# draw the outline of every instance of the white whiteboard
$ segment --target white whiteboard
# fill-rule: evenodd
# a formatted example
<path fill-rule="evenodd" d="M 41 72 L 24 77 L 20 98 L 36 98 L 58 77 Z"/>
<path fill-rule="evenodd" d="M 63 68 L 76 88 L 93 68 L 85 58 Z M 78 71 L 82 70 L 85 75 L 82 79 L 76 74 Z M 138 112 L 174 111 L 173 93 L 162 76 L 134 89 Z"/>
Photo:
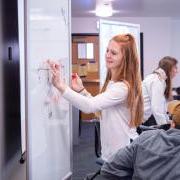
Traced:
<path fill-rule="evenodd" d="M 60 93 L 52 86 L 50 79 L 48 67 L 45 63 L 46 59 L 60 60 L 64 67 L 64 76 L 69 84 L 70 64 L 70 24 L 69 26 L 70 18 L 69 14 L 70 8 L 70 1 L 68 0 L 42 1 L 44 0 L 27 0 L 27 57 L 26 64 L 28 88 L 28 135 L 27 149 L 28 157 L 28 176 L 29 180 L 57 180 L 64 179 L 71 175 L 71 118 L 69 102 L 62 98 Z"/>
<path fill-rule="evenodd" d="M 139 24 L 135 24 L 127 23 L 116 21 L 103 20 L 101 19 L 99 23 L 100 45 L 100 87 L 101 85 L 101 88 L 104 83 L 106 76 L 107 68 L 106 70 L 105 58 L 105 54 L 109 40 L 114 36 L 120 34 L 129 33 L 133 35 L 136 41 L 137 48 L 140 55 L 140 26 Z"/>

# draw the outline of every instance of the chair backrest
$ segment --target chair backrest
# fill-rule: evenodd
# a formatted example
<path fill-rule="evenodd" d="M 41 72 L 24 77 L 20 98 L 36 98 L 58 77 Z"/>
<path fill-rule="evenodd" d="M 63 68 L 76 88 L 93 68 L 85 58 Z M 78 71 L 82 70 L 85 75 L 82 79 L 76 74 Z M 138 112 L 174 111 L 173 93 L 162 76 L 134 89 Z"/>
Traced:
<path fill-rule="evenodd" d="M 95 126 L 95 153 L 98 158 L 101 156 L 101 147 L 100 132 L 100 122 L 98 121 L 96 121 L 94 122 Z"/>
<path fill-rule="evenodd" d="M 170 124 L 162 124 L 164 125 L 159 125 L 149 126 L 141 125 L 139 126 L 137 132 L 139 133 L 137 134 L 141 134 L 143 131 L 152 130 L 161 129 L 168 130 L 170 128 Z"/>

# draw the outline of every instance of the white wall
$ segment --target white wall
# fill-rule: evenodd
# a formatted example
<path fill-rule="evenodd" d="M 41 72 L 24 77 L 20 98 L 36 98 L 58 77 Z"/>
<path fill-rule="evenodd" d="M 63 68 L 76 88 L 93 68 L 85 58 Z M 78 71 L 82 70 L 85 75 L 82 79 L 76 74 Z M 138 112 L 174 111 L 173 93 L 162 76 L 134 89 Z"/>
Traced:
<path fill-rule="evenodd" d="M 20 89 L 21 93 L 20 92 L 21 96 L 21 144 L 22 152 L 23 154 L 26 150 L 26 136 L 25 113 L 25 68 L 24 61 L 25 57 L 24 50 L 24 8 L 23 10 L 24 5 L 24 1 L 22 0 L 18 0 L 18 13 L 19 35 L 19 40 L 20 58 L 20 77 L 21 87 L 20 85 L 21 91 Z"/>
<path fill-rule="evenodd" d="M 172 20 L 171 18 L 141 18 L 135 17 L 137 18 L 129 17 L 123 17 L 121 18 L 108 18 L 111 20 L 140 24 L 140 29 L 142 30 L 140 31 L 144 33 L 144 74 L 145 76 L 153 71 L 154 68 L 156 68 L 158 62 L 163 56 L 172 55 L 170 56 L 175 56 L 176 58 L 180 58 L 180 53 L 178 50 L 179 45 L 177 44 L 180 42 L 176 41 L 176 37 L 180 37 L 180 21 L 176 20 Z M 98 33 L 97 25 L 96 22 L 99 18 L 72 18 L 72 33 Z M 180 77 L 175 78 L 175 82 L 174 86 L 180 86 Z"/>
<path fill-rule="evenodd" d="M 179 63 L 178 64 L 178 70 L 179 72 L 177 76 L 175 77 L 173 86 L 175 87 L 179 87 L 180 85 L 180 20 L 172 20 L 171 25 L 171 52 L 172 56 L 173 56 L 178 59 Z"/>

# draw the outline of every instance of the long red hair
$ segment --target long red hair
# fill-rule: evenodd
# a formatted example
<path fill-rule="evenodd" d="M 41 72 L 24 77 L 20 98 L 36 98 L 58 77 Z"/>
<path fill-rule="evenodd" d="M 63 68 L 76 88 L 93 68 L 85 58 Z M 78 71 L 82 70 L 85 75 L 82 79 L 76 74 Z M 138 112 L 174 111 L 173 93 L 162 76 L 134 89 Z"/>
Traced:
<path fill-rule="evenodd" d="M 128 87 L 128 91 L 127 104 L 128 108 L 130 109 L 131 117 L 129 124 L 132 127 L 136 127 L 142 123 L 143 117 L 143 100 L 142 93 L 141 78 L 140 73 L 139 60 L 135 41 L 134 37 L 130 34 L 120 34 L 122 35 L 117 35 L 113 37 L 110 41 L 114 41 L 119 44 L 122 54 L 123 55 L 120 67 L 117 73 L 116 80 L 117 81 L 122 81 L 126 83 Z M 109 71 L 108 70 L 105 82 L 102 88 L 101 92 L 105 91 L 109 81 L 111 80 L 111 72 Z"/>

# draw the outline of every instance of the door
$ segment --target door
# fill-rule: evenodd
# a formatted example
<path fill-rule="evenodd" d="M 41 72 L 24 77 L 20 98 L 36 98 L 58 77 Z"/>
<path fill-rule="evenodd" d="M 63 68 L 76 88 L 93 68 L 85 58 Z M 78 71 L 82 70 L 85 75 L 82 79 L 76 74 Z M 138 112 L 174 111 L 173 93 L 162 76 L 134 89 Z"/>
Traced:
<path fill-rule="evenodd" d="M 73 73 L 77 73 L 81 78 L 84 86 L 87 90 L 89 92 L 94 96 L 98 94 L 99 92 L 99 35 L 97 34 L 73 34 L 72 37 L 72 71 Z M 96 118 L 94 114 L 86 114 L 82 112 L 80 112 L 80 116 L 81 120 L 91 120 L 95 118 Z"/>

